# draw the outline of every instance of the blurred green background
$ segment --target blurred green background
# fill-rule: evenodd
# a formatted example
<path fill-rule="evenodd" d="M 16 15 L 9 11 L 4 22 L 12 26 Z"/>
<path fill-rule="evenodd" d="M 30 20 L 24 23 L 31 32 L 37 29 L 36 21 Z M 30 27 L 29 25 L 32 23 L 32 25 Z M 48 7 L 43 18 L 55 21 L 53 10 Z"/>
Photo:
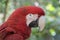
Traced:
<path fill-rule="evenodd" d="M 7 20 L 7 19 L 15 9 L 23 6 L 27 6 L 31 5 L 35 6 L 39 6 L 43 8 L 46 14 L 46 24 L 45 29 L 41 32 L 38 31 L 38 28 L 32 28 L 31 38 L 30 36 L 29 40 L 60 40 L 60 0 L 0 0 L 0 25 Z"/>

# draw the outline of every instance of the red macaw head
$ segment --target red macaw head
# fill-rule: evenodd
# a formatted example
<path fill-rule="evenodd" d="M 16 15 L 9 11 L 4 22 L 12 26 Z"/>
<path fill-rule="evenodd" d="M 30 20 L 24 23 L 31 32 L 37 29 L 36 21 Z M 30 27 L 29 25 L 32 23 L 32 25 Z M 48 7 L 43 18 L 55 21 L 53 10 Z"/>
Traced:
<path fill-rule="evenodd" d="M 32 27 L 39 27 L 39 31 L 42 31 L 44 29 L 45 25 L 45 14 L 42 8 L 33 6 L 28 6 L 30 7 L 26 7 L 27 11 L 26 18 L 26 22 L 27 26 Z"/>
<path fill-rule="evenodd" d="M 25 6 L 27 7 L 17 8 L 19 9 L 15 10 L 15 13 L 14 11 L 12 15 L 11 15 L 9 19 L 13 18 L 14 19 L 15 17 L 17 21 L 17 18 L 19 22 L 17 23 L 23 25 L 23 26 L 32 27 L 37 27 L 37 25 L 40 29 L 41 32 L 44 28 L 45 24 L 45 14 L 42 8 L 34 6 Z M 12 21 L 11 20 L 11 22 L 12 22 Z"/>

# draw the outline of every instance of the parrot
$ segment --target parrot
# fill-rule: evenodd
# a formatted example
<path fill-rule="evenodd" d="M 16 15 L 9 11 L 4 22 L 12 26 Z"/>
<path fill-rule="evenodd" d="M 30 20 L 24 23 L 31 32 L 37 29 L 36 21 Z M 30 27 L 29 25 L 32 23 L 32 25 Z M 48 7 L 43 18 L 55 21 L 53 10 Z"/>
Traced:
<path fill-rule="evenodd" d="M 39 30 L 42 31 L 44 29 L 45 25 L 45 13 L 43 9 L 39 7 L 33 6 L 25 6 L 23 7 L 17 8 L 9 17 L 0 27 L 0 40 L 27 40 L 30 36 L 31 34 L 31 30 L 32 32 L 31 28 L 38 27 L 39 27 Z"/>

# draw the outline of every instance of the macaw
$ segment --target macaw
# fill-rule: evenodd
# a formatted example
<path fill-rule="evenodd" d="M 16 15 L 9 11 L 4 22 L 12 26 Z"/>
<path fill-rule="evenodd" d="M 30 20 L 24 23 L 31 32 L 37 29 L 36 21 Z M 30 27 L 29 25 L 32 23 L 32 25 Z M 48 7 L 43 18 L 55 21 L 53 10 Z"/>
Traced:
<path fill-rule="evenodd" d="M 45 13 L 43 9 L 39 7 L 33 6 L 24 6 L 26 7 L 21 7 L 16 9 L 10 16 L 7 20 L 7 21 L 4 22 L 0 27 L 0 40 L 25 40 L 29 38 L 31 33 L 31 28 L 33 27 L 37 27 L 37 25 L 40 29 L 41 32 L 44 28 L 45 24 Z"/>

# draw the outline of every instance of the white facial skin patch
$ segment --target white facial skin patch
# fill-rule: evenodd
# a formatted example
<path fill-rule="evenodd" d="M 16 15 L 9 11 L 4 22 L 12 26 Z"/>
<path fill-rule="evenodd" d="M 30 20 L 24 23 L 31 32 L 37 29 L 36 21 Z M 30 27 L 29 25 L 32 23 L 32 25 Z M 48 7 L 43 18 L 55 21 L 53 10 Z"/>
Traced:
<path fill-rule="evenodd" d="M 38 18 L 38 14 L 34 14 L 30 13 L 26 16 L 26 21 L 27 19 L 26 23 L 28 27 L 29 25 L 32 21 L 34 21 Z"/>

